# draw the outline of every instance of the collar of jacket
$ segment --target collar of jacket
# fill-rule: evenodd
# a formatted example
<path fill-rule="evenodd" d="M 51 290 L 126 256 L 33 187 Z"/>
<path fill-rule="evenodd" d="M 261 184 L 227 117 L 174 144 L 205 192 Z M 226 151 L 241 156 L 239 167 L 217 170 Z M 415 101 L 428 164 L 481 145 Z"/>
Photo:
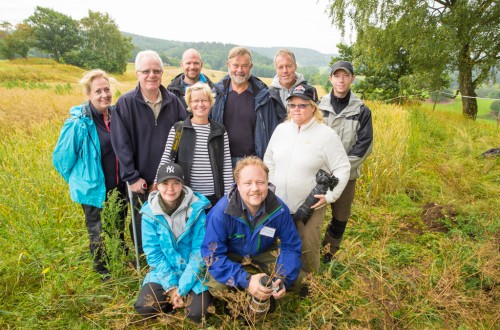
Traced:
<path fill-rule="evenodd" d="M 162 95 L 162 102 L 161 109 L 162 109 L 168 104 L 172 102 L 172 97 L 176 97 L 176 96 L 167 91 L 165 87 L 164 86 L 160 84 L 159 90 Z M 140 89 L 140 84 L 138 83 L 135 90 L 134 94 L 134 98 L 138 99 L 139 100 L 146 105 L 148 105 L 147 104 L 142 95 L 142 93 Z"/>
<path fill-rule="evenodd" d="M 228 200 L 228 204 L 224 212 L 229 215 L 239 218 L 244 218 L 244 211 L 241 205 L 242 201 L 241 196 L 237 188 L 237 184 L 234 184 L 229 191 L 227 196 Z M 265 200 L 265 217 L 267 217 L 276 211 L 276 209 L 280 208 L 281 204 L 272 190 L 276 187 L 270 183 L 269 184 L 268 193 Z"/>
<path fill-rule="evenodd" d="M 297 124 L 293 122 L 293 119 L 290 120 L 291 125 L 294 127 L 299 131 L 304 131 L 309 129 L 314 126 L 319 125 L 319 124 L 316 119 L 316 118 L 313 117 L 308 123 L 301 125 L 300 130 Z"/>
<path fill-rule="evenodd" d="M 331 103 L 331 93 L 325 94 L 320 101 L 320 103 L 318 106 L 320 110 L 324 112 L 325 116 L 328 116 L 330 112 L 331 115 L 340 117 L 349 115 L 354 112 L 358 111 L 360 106 L 364 105 L 364 103 L 351 89 L 350 93 L 349 102 L 347 106 L 343 111 L 338 114 L 336 114 Z"/>
<path fill-rule="evenodd" d="M 215 136 L 224 135 L 225 131 L 218 123 L 213 121 L 214 120 L 209 119 L 210 129 L 210 131 L 208 139 L 209 140 Z M 193 128 L 193 125 L 191 120 L 194 114 L 190 113 L 182 125 L 183 128 Z"/>

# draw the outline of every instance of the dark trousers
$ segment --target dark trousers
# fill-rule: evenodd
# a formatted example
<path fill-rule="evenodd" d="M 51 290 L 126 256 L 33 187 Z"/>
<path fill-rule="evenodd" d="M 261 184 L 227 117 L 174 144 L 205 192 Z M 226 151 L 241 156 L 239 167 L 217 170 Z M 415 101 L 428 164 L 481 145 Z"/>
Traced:
<path fill-rule="evenodd" d="M 102 208 L 95 207 L 90 205 L 82 204 L 82 207 L 84 212 L 86 225 L 90 241 L 90 246 L 89 244 L 90 251 L 93 257 L 93 266 L 96 271 L 100 273 L 107 273 L 106 264 L 106 254 L 102 234 L 102 227 L 101 214 Z M 120 213 L 119 218 L 121 221 L 117 226 L 120 231 L 119 236 L 125 251 L 126 247 L 124 239 L 124 221 L 128 210 L 126 208 Z"/>
<path fill-rule="evenodd" d="M 327 228 L 323 242 L 323 247 L 330 243 L 330 253 L 335 254 L 339 248 L 349 218 L 351 214 L 351 208 L 355 195 L 356 179 L 349 180 L 340 197 L 335 202 L 330 204 L 332 211 L 332 218 Z"/>
<path fill-rule="evenodd" d="M 148 283 L 143 286 L 140 292 L 137 300 L 134 305 L 134 307 L 139 314 L 145 316 L 151 316 L 163 313 L 170 313 L 173 311 L 173 307 L 171 303 L 167 301 L 167 293 L 160 284 L 152 282 L 153 283 Z M 188 306 L 186 306 L 187 317 L 196 322 L 201 322 L 202 316 L 207 315 L 207 309 L 212 303 L 212 297 L 208 290 L 198 294 L 191 291 L 189 293 L 190 299 L 188 299 Z"/>
<path fill-rule="evenodd" d="M 140 212 L 143 203 L 147 201 L 148 194 L 133 193 L 133 200 L 131 203 L 133 210 L 135 223 L 131 220 L 129 227 L 132 240 L 134 240 L 133 231 L 133 225 L 135 225 L 136 232 L 137 236 L 137 245 L 136 247 L 139 255 L 145 254 L 142 247 L 142 227 L 141 229 L 142 216 Z"/>

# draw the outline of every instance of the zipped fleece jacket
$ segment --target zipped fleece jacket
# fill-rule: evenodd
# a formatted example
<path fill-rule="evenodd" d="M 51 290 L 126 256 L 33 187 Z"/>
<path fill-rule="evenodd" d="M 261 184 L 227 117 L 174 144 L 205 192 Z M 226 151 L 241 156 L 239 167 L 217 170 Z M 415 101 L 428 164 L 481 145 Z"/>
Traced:
<path fill-rule="evenodd" d="M 69 185 L 71 199 L 75 202 L 101 208 L 106 197 L 106 191 L 105 180 L 101 162 L 101 152 L 100 143 L 96 127 L 92 118 L 92 114 L 89 102 L 70 108 L 70 118 L 66 120 L 61 130 L 60 135 L 52 155 L 52 161 L 55 168 Z"/>
<path fill-rule="evenodd" d="M 252 88 L 255 102 L 256 120 L 254 135 L 255 152 L 258 157 L 263 158 L 267 146 L 276 126 L 283 120 L 278 114 L 276 110 L 275 101 L 271 98 L 268 87 L 258 78 L 251 76 L 250 81 Z M 231 82 L 230 76 L 226 75 L 221 81 L 215 84 L 214 89 L 216 96 L 215 103 L 210 113 L 209 118 L 219 123 L 224 124 L 224 113 L 227 96 Z"/>
<path fill-rule="evenodd" d="M 161 284 L 164 290 L 168 290 L 174 287 L 178 287 L 178 293 L 182 296 L 186 296 L 191 290 L 198 294 L 208 289 L 203 285 L 205 268 L 200 252 L 200 246 L 205 233 L 205 209 L 209 204 L 208 199 L 199 193 L 194 193 L 189 187 L 184 186 L 185 197 L 177 210 L 170 216 L 163 212 L 158 202 L 159 192 L 154 190 L 149 196 L 147 201 L 141 209 L 142 219 L 142 237 L 143 247 L 150 270 L 143 281 L 143 285 L 153 282 Z M 173 222 L 184 221 L 186 225 L 184 232 L 176 239 L 168 222 L 169 217 Z"/>
<path fill-rule="evenodd" d="M 295 73 L 295 77 L 296 81 L 290 89 L 285 88 L 280 84 L 278 75 L 275 76 L 269 88 L 271 96 L 275 101 L 276 106 L 278 114 L 282 118 L 281 122 L 285 120 L 288 113 L 286 105 L 287 105 L 286 99 L 289 95 L 292 89 L 293 89 L 300 84 L 303 83 L 307 84 L 307 82 L 302 74 L 298 73 Z"/>
<path fill-rule="evenodd" d="M 327 203 L 332 203 L 340 196 L 348 181 L 350 168 L 350 164 L 342 144 L 335 131 L 323 124 L 318 123 L 314 117 L 309 123 L 301 125 L 300 129 L 292 120 L 285 122 L 277 127 L 270 142 L 263 161 L 269 168 L 269 179 L 276 187 L 275 193 L 286 202 L 292 213 L 296 212 L 316 185 L 316 175 L 319 169 L 323 169 L 328 173 L 336 176 L 339 180 L 337 186 L 332 190 L 327 191 L 326 196 Z"/>
<path fill-rule="evenodd" d="M 170 83 L 167 87 L 167 90 L 177 96 L 178 98 L 186 109 L 188 109 L 188 106 L 185 100 L 185 89 L 183 85 L 184 73 L 180 73 L 172 79 Z M 210 87 L 212 90 L 214 86 L 214 85 L 212 81 L 206 76 L 201 73 L 200 76 L 199 82 L 207 83 Z"/>
<path fill-rule="evenodd" d="M 360 168 L 365 159 L 371 154 L 373 146 L 373 129 L 371 116 L 371 112 L 356 94 L 351 91 L 348 106 L 338 114 L 335 112 L 331 103 L 331 93 L 326 94 L 320 101 L 319 108 L 323 113 L 325 118 L 325 124 L 334 129 L 340 138 L 345 149 L 351 164 L 351 168 L 349 180 L 357 179 L 360 175 Z"/>
<path fill-rule="evenodd" d="M 144 100 L 138 83 L 136 89 L 122 95 L 117 102 L 115 114 L 111 120 L 111 141 L 120 165 L 120 175 L 123 181 L 133 184 L 140 178 L 144 179 L 148 185 L 153 184 L 160 159 L 163 153 L 170 129 L 177 121 L 186 119 L 187 112 L 176 96 L 169 92 L 160 84 L 160 91 L 162 95 L 162 103 L 159 115 L 156 120 L 152 110 Z"/>
<path fill-rule="evenodd" d="M 261 222 L 257 224 L 253 231 L 245 219 L 241 198 L 235 184 L 229 193 L 218 202 L 209 213 L 207 219 L 206 233 L 201 248 L 201 252 L 204 259 L 208 264 L 210 273 L 217 282 L 245 289 L 248 288 L 250 275 L 241 264 L 231 261 L 227 254 L 231 253 L 241 256 L 256 256 L 275 246 L 279 238 L 279 254 L 276 264 L 280 276 L 285 281 L 285 285 L 288 289 L 297 278 L 301 268 L 301 241 L 298 233 L 287 206 L 269 189 L 265 202 L 265 216 Z M 272 238 L 261 233 L 264 228 L 275 230 Z"/>

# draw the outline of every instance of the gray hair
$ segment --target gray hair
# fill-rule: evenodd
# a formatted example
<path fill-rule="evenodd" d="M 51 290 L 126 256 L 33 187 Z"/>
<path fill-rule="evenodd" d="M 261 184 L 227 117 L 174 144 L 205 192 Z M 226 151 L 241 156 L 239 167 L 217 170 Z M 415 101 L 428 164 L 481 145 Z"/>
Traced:
<path fill-rule="evenodd" d="M 291 50 L 284 48 L 280 48 L 276 53 L 274 57 L 274 64 L 276 64 L 277 57 L 281 55 L 289 55 L 294 65 L 297 67 L 296 59 L 294 54 Z"/>
<path fill-rule="evenodd" d="M 162 69 L 163 67 L 163 63 L 161 58 L 157 52 L 152 50 L 145 50 L 140 52 L 136 55 L 135 64 L 135 69 L 136 71 L 141 69 L 140 66 L 142 61 L 147 58 L 154 58 L 160 65 Z"/>

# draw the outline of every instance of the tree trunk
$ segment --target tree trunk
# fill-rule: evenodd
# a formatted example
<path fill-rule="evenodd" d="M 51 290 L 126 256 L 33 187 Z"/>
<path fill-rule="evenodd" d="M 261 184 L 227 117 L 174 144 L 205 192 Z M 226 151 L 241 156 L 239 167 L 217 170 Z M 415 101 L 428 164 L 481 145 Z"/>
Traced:
<path fill-rule="evenodd" d="M 475 120 L 477 116 L 478 109 L 477 102 L 477 98 L 470 98 L 476 96 L 474 85 L 472 79 L 472 70 L 463 74 L 459 74 L 459 86 L 460 92 L 462 96 L 462 103 L 463 115 L 468 118 Z"/>
<path fill-rule="evenodd" d="M 459 60 L 459 65 L 458 69 L 459 73 L 458 78 L 459 89 L 462 96 L 462 103 L 463 115 L 467 118 L 475 120 L 477 116 L 478 109 L 476 96 L 475 89 L 475 83 L 472 76 L 473 66 L 470 59 L 469 48 L 468 44 L 465 44 L 462 49 L 461 56 Z"/>

